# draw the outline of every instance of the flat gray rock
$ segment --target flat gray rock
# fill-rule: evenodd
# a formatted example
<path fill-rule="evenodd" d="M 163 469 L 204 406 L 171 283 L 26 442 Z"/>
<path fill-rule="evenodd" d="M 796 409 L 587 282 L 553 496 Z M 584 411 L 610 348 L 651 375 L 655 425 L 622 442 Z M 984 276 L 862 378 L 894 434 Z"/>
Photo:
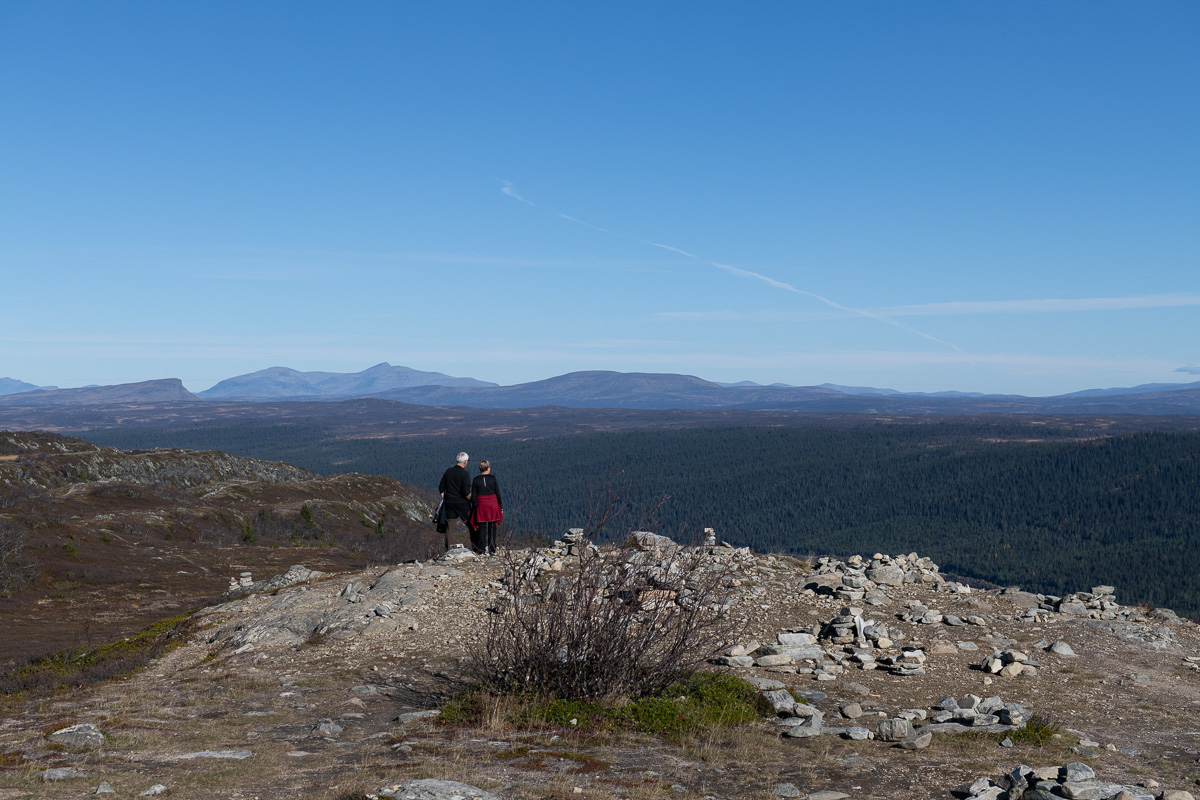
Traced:
<path fill-rule="evenodd" d="M 802 791 L 792 783 L 779 783 L 772 789 L 771 793 L 777 796 L 786 797 L 803 797 L 804 795 Z"/>
<path fill-rule="evenodd" d="M 1000 733 L 1011 732 L 1016 727 L 1002 724 L 979 726 L 969 726 L 954 722 L 947 722 L 943 723 L 932 723 L 921 727 L 921 732 L 938 733 Z"/>
<path fill-rule="evenodd" d="M 327 573 L 308 569 L 301 565 L 293 565 L 285 573 L 275 576 L 265 583 L 260 591 L 269 592 L 306 582 L 314 581 L 326 576 Z"/>
<path fill-rule="evenodd" d="M 50 740 L 57 743 L 75 747 L 101 747 L 105 742 L 105 735 L 92 723 L 82 723 L 56 731 L 49 736 Z"/>
<path fill-rule="evenodd" d="M 775 690 L 768 690 L 761 693 L 764 699 L 772 705 L 776 712 L 790 712 L 796 702 L 792 695 L 785 689 L 779 689 Z"/>
<path fill-rule="evenodd" d="M 253 754 L 249 749 L 232 749 L 230 750 L 219 750 L 201 751 L 177 756 L 176 759 L 181 760 L 190 760 L 203 758 L 226 759 L 234 759 L 238 760 L 250 758 Z"/>
<path fill-rule="evenodd" d="M 1178 642 L 1172 630 L 1166 626 L 1152 627 L 1139 623 L 1126 621 L 1090 620 L 1083 623 L 1088 627 L 1146 649 L 1159 651 L 1180 649 Z"/>
<path fill-rule="evenodd" d="M 784 735 L 790 738 L 809 738 L 819 736 L 822 734 L 821 726 L 813 727 L 803 724 L 798 724 L 791 727 Z"/>
<path fill-rule="evenodd" d="M 37 774 L 42 780 L 50 782 L 75 778 L 84 777 L 84 773 L 72 767 L 62 767 L 58 768 L 53 768 L 42 771 Z"/>
<path fill-rule="evenodd" d="M 379 792 L 380 797 L 393 798 L 400 800 L 502 800 L 498 796 L 473 786 L 455 781 L 428 779 L 410 781 L 403 784 L 393 784 L 382 786 Z"/>
<path fill-rule="evenodd" d="M 932 733 L 926 732 L 904 741 L 899 744 L 901 748 L 909 750 L 915 750 L 927 748 L 932 743 Z"/>

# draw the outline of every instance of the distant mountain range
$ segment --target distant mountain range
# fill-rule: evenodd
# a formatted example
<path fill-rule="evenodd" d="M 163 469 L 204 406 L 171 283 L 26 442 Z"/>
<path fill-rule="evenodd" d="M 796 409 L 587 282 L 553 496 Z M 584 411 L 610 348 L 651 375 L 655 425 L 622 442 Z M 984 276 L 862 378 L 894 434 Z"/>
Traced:
<path fill-rule="evenodd" d="M 302 372 L 280 366 L 224 380 L 206 391 L 193 395 L 175 378 L 120 385 L 69 389 L 38 389 L 0 395 L 0 406 L 40 406 L 199 402 L 207 400 L 268 402 L 309 400 L 332 401 L 369 397 L 425 406 L 459 406 L 500 409 L 537 407 L 659 409 L 731 409 L 835 413 L 916 414 L 1042 413 L 1057 414 L 1200 414 L 1200 382 L 1181 384 L 1152 384 L 1123 388 L 1094 389 L 1053 397 L 1032 397 L 955 392 L 905 393 L 887 389 L 826 384 L 806 387 L 779 385 L 764 386 L 747 381 L 736 384 L 720 384 L 689 375 L 598 371 L 573 372 L 544 380 L 507 386 L 382 363 L 358 373 Z M 3 386 L 26 383 L 5 378 Z"/>
<path fill-rule="evenodd" d="M 497 384 L 469 378 L 458 378 L 435 372 L 424 372 L 384 362 L 357 373 L 303 372 L 284 367 L 275 367 L 223 380 L 208 390 L 198 393 L 199 397 L 207 399 L 224 399 L 275 400 L 289 398 L 331 398 L 346 399 L 354 397 L 376 396 L 389 390 L 430 385 L 458 387 L 496 387 Z"/>
<path fill-rule="evenodd" d="M 127 384 L 61 389 L 40 389 L 14 394 L 0 395 L 0 405 L 24 406 L 102 405 L 136 403 L 168 403 L 199 400 L 196 395 L 187 390 L 179 379 L 170 378 Z"/>

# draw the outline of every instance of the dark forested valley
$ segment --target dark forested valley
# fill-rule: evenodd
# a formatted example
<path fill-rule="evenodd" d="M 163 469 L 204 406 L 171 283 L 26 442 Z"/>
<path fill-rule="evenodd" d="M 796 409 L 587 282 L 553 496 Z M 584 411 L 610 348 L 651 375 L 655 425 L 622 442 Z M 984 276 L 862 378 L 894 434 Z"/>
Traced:
<path fill-rule="evenodd" d="M 165 446 L 224 450 L 235 454 L 290 462 L 322 473 L 359 472 L 379 474 L 432 488 L 459 448 L 492 461 L 504 491 L 509 522 L 518 531 L 556 537 L 570 527 L 588 526 L 607 497 L 625 492 L 607 529 L 610 536 L 640 524 L 685 539 L 711 526 L 727 541 L 764 550 L 804 554 L 895 553 L 917 551 L 959 575 L 1053 593 L 1076 591 L 1104 582 L 1118 586 L 1119 600 L 1169 606 L 1196 619 L 1200 610 L 1200 433 L 1149 430 L 1101 437 L 1076 424 L 1051 425 L 1009 417 L 896 424 L 869 418 L 855 424 L 790 427 L 731 427 L 588 434 L 521 440 L 501 436 L 346 439 L 312 425 L 232 425 L 169 431 L 144 428 L 88 432 L 96 443 L 128 448 Z"/>

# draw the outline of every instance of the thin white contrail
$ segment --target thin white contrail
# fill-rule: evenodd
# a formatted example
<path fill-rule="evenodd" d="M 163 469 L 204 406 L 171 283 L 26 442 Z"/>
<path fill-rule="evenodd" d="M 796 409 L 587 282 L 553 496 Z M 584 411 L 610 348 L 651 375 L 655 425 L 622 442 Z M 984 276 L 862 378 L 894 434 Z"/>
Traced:
<path fill-rule="evenodd" d="M 816 293 L 798 288 L 790 284 L 753 271 L 714 261 L 673 246 L 648 240 L 634 238 L 631 240 L 647 245 L 663 249 L 709 265 L 737 276 L 762 281 L 773 287 L 797 294 L 813 298 L 833 308 L 879 321 L 949 347 L 959 352 L 965 352 L 956 345 L 876 312 L 844 305 Z M 518 193 L 511 182 L 502 180 L 502 193 L 531 207 L 600 232 L 620 238 L 631 238 L 563 213 L 547 209 L 543 209 Z"/>

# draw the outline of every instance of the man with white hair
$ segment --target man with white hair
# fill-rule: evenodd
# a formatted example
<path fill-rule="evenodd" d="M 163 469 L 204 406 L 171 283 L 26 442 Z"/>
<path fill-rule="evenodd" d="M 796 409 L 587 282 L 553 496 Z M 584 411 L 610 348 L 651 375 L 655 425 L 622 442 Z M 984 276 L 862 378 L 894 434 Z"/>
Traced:
<path fill-rule="evenodd" d="M 466 466 L 470 456 L 465 452 L 458 452 L 455 466 L 446 470 L 441 479 L 439 485 L 446 522 L 444 526 L 439 522 L 438 529 L 445 534 L 445 549 L 449 551 L 450 543 L 448 530 L 452 519 L 460 518 L 470 534 L 473 549 L 475 549 L 476 534 L 470 523 L 471 509 L 471 478 Z"/>

